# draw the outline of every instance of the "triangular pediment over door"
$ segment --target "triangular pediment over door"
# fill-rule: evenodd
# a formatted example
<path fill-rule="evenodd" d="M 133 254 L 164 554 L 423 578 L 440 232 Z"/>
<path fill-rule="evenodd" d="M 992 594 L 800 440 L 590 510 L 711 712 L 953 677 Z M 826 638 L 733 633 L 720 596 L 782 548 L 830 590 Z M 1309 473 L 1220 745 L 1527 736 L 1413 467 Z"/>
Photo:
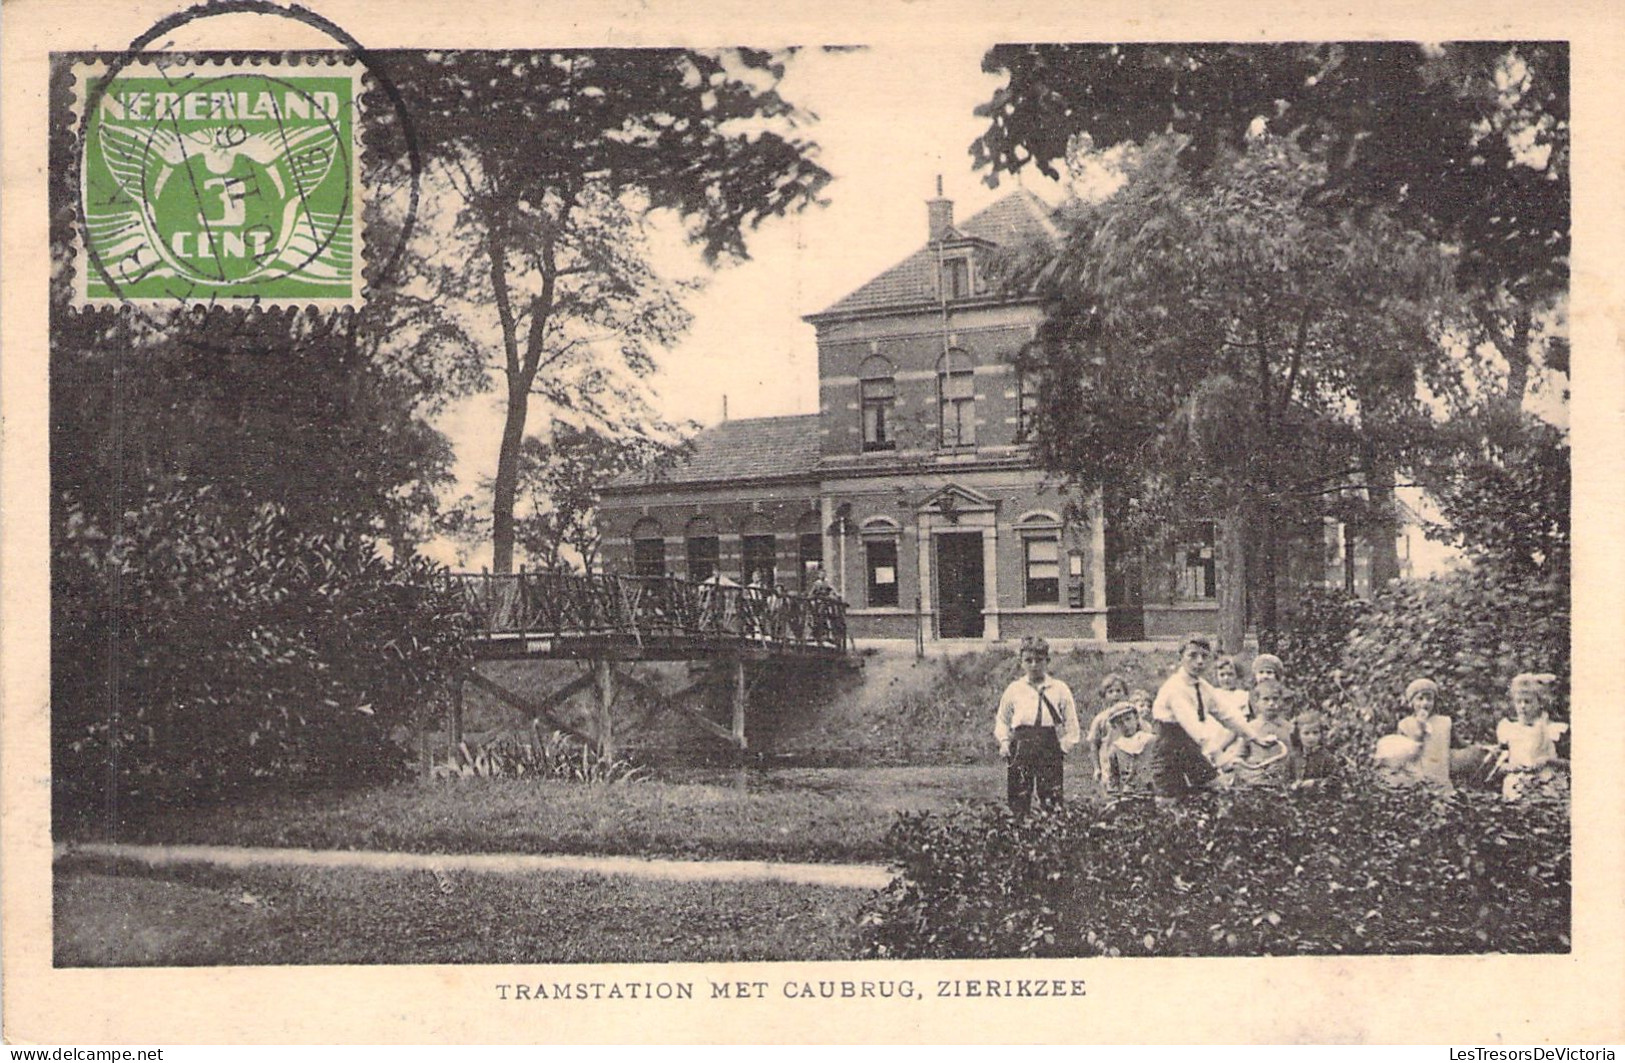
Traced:
<path fill-rule="evenodd" d="M 933 493 L 918 508 L 919 514 L 935 514 L 952 517 L 962 514 L 992 512 L 998 507 L 994 499 L 973 489 L 955 484 L 948 484 Z"/>

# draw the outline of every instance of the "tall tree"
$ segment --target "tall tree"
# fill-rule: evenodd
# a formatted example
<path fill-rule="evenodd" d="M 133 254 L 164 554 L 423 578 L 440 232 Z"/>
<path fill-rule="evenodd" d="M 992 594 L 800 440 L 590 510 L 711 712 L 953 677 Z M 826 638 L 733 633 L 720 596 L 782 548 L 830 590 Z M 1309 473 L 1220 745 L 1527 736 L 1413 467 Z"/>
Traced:
<path fill-rule="evenodd" d="M 1051 309 L 1032 360 L 1044 379 L 1036 432 L 1042 458 L 1088 491 L 1103 490 L 1110 516 L 1144 525 L 1176 526 L 1179 515 L 1219 515 L 1222 568 L 1247 575 L 1262 643 L 1273 640 L 1288 537 L 1330 513 L 1363 522 L 1384 500 L 1365 498 L 1432 429 L 1424 395 L 1451 384 L 1452 370 L 1440 340 L 1450 289 L 1450 263 L 1438 246 L 1379 209 L 1351 217 L 1310 203 L 1324 179 L 1323 166 L 1286 139 L 1261 135 L 1198 174 L 1183 164 L 1184 137 L 1159 138 L 1126 157 L 1127 182 L 1108 199 L 1066 211 L 1067 237 L 1043 284 Z M 1221 624 L 1227 648 L 1236 649 L 1245 625 L 1244 601 L 1228 596 Z"/>
<path fill-rule="evenodd" d="M 1438 46 L 1374 42 L 1258 45 L 1003 45 L 985 55 L 983 69 L 1009 79 L 979 111 L 990 123 L 971 151 L 993 180 L 1031 165 L 1054 177 L 1074 137 L 1087 134 L 1102 149 L 1171 131 L 1191 138 L 1180 162 L 1195 173 L 1221 162 L 1259 128 L 1292 138 L 1324 166 L 1316 202 L 1353 208 L 1384 206 L 1406 225 L 1458 249 L 1457 284 L 1476 293 L 1477 339 L 1494 344 L 1505 362 L 1499 382 L 1514 409 L 1540 360 L 1566 374 L 1568 353 L 1559 331 L 1541 326 L 1566 293 L 1570 236 L 1568 48 L 1563 42 L 1454 42 Z"/>
<path fill-rule="evenodd" d="M 661 279 L 643 242 L 649 215 L 670 211 L 709 263 L 745 257 L 744 232 L 764 219 L 816 203 L 829 174 L 815 162 L 816 146 L 794 134 L 804 115 L 777 94 L 785 56 L 754 49 L 395 53 L 384 58 L 389 77 L 403 89 L 418 145 L 429 162 L 427 204 L 449 199 L 446 216 L 423 219 L 437 245 L 418 261 L 418 284 L 427 274 L 471 314 L 464 331 L 488 348 L 505 383 L 505 410 L 493 490 L 493 567 L 511 572 L 515 540 L 515 504 L 532 397 L 613 420 L 618 369 L 637 376 L 653 368 L 653 351 L 675 339 L 688 326 L 679 286 Z M 404 151 L 406 137 L 379 138 Z"/>

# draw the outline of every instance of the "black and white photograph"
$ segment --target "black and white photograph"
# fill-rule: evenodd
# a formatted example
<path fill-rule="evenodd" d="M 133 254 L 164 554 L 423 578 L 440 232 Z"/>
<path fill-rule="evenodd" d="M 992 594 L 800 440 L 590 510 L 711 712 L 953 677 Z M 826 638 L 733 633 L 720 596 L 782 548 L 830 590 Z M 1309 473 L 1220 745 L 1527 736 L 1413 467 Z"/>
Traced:
<path fill-rule="evenodd" d="M 1619 643 L 1617 505 L 1618 331 L 1611 246 L 1576 290 L 1587 142 L 1620 130 L 1582 122 L 1581 67 L 1620 55 L 1617 17 L 1588 57 L 1578 21 L 1358 29 L 1349 19 L 1150 31 L 1130 20 L 927 13 L 741 23 L 670 15 L 501 20 L 405 26 L 376 7 L 213 2 L 122 10 L 106 30 L 40 37 L 51 16 L 7 9 L 29 61 L 8 63 L 4 106 L 38 134 L 29 158 L 6 147 L 7 199 L 29 169 L 33 231 L 7 205 L 5 562 L 8 1040 L 286 1042 L 297 1028 L 370 1041 L 857 1040 L 1589 1043 L 1625 1037 L 1619 927 L 1620 735 L 1607 678 Z M 50 1017 L 51 988 L 110 980 L 130 999 Z M 399 993 L 398 1017 L 323 1014 L 324 996 Z M 141 1009 L 172 978 L 195 997 L 186 1017 Z M 1204 998 L 1170 1022 L 1167 994 Z"/>

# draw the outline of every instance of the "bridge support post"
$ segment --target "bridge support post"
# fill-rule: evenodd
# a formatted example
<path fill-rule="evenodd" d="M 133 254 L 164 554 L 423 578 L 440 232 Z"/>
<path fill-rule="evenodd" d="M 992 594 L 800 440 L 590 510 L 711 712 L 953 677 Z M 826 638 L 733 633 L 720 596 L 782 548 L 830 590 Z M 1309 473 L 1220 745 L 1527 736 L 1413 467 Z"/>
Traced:
<path fill-rule="evenodd" d="M 745 661 L 737 658 L 732 664 L 734 682 L 732 702 L 732 738 L 738 749 L 742 751 L 748 748 L 746 733 L 746 716 L 748 693 Z"/>
<path fill-rule="evenodd" d="M 416 744 L 420 770 L 424 780 L 432 780 L 434 776 L 434 759 L 429 737 L 432 720 L 432 712 L 423 711 L 415 714 L 414 727 L 414 739 Z"/>
<path fill-rule="evenodd" d="M 452 682 L 452 697 L 449 727 L 450 752 L 455 759 L 456 751 L 463 741 L 464 733 L 464 677 L 459 674 Z"/>
<path fill-rule="evenodd" d="M 595 729 L 600 756 L 607 760 L 615 756 L 616 750 L 611 711 L 616 695 L 616 675 L 612 661 L 605 659 L 593 661 L 595 685 L 597 717 Z"/>

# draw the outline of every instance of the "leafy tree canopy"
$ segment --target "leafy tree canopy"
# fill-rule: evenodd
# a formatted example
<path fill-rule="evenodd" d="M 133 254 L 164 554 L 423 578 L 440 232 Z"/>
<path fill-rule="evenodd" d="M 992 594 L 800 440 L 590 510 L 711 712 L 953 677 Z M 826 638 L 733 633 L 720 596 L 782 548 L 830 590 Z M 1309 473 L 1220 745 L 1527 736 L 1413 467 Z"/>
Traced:
<path fill-rule="evenodd" d="M 971 151 L 992 182 L 1029 164 L 1054 177 L 1072 138 L 1083 133 L 1103 148 L 1172 131 L 1192 139 L 1182 164 L 1199 171 L 1220 161 L 1258 127 L 1292 138 L 1326 165 L 1320 194 L 1328 202 L 1392 207 L 1410 224 L 1462 248 L 1460 280 L 1467 286 L 1505 289 L 1522 301 L 1542 300 L 1566 288 L 1569 241 L 1569 79 L 1567 46 L 1561 42 L 1455 42 L 1438 46 L 1376 42 L 1364 43 L 1237 45 L 1000 45 L 985 54 L 983 69 L 1009 79 L 977 113 L 991 122 Z"/>
<path fill-rule="evenodd" d="M 1449 256 L 1382 210 L 1352 218 L 1311 205 L 1325 168 L 1290 141 L 1261 135 L 1202 175 L 1180 164 L 1189 142 L 1179 137 L 1160 138 L 1128 157 L 1124 187 L 1101 204 L 1076 204 L 1062 214 L 1068 235 L 1041 283 L 1053 310 L 1029 358 L 1046 377 L 1036 439 L 1049 465 L 1072 472 L 1086 489 L 1157 478 L 1182 484 L 1205 483 L 1204 502 L 1223 509 L 1262 489 L 1282 504 L 1294 498 L 1321 499 L 1328 482 L 1344 482 L 1363 469 L 1361 449 L 1375 440 L 1392 453 L 1433 422 L 1425 397 L 1456 386 L 1456 375 L 1437 338 L 1453 307 Z"/>
<path fill-rule="evenodd" d="M 1105 489 L 1110 519 L 1145 532 L 1197 516 L 1225 516 L 1239 530 L 1265 642 L 1272 637 L 1280 542 L 1292 527 L 1332 515 L 1351 521 L 1390 521 L 1393 475 L 1435 431 L 1428 397 L 1459 386 L 1457 367 L 1439 340 L 1455 309 L 1449 255 L 1383 208 L 1352 215 L 1315 204 L 1326 166 L 1289 139 L 1259 133 L 1201 172 L 1182 165 L 1189 139 L 1171 134 L 1121 156 L 1125 183 L 1104 202 L 1076 204 L 1062 214 L 1066 238 L 1050 257 L 1040 285 L 1051 311 L 1025 361 L 1043 380 L 1035 434 L 1040 457 L 1079 485 L 1083 496 Z M 1227 603 L 1226 639 L 1239 643 L 1245 603 L 1238 595 Z"/>
<path fill-rule="evenodd" d="M 529 512 L 520 518 L 518 532 L 521 545 L 535 562 L 547 568 L 578 567 L 591 571 L 597 562 L 600 542 L 595 512 L 604 486 L 624 473 L 668 467 L 688 450 L 646 437 L 617 437 L 560 424 L 555 426 L 551 441 L 527 437 L 522 456 L 521 477 L 522 493 L 529 496 Z"/>
<path fill-rule="evenodd" d="M 786 55 L 755 50 L 646 49 L 590 51 L 395 53 L 382 57 L 391 80 L 402 87 L 418 145 L 425 159 L 424 240 L 414 249 L 404 286 L 413 296 L 455 308 L 459 342 L 506 379 L 506 407 L 493 486 L 493 565 L 511 571 L 515 541 L 515 510 L 531 397 L 584 414 L 583 419 L 639 435 L 651 418 L 627 380 L 652 371 L 654 354 L 688 328 L 683 285 L 663 277 L 649 252 L 649 217 L 665 213 L 679 219 L 685 235 L 711 264 L 745 256 L 745 232 L 763 220 L 814 204 L 830 175 L 816 162 L 816 146 L 795 133 L 808 117 L 777 94 Z M 401 164 L 409 157 L 407 137 L 384 129 L 377 140 Z"/>

